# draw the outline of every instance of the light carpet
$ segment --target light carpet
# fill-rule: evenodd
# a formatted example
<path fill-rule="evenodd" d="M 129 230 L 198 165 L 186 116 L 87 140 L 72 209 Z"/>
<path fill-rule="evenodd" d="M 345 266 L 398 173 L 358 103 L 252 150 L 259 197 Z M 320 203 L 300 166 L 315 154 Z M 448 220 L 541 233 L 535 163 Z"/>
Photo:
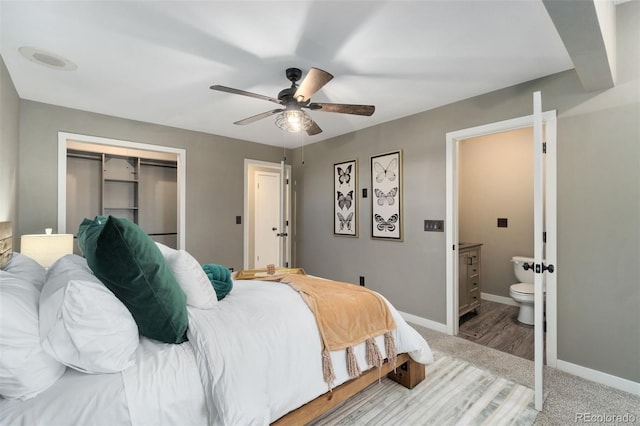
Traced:
<path fill-rule="evenodd" d="M 385 377 L 311 423 L 315 425 L 512 425 L 532 425 L 538 412 L 534 409 L 534 390 L 453 357 L 437 354 L 436 361 L 427 367 L 425 380 L 411 390 L 405 388 Z"/>

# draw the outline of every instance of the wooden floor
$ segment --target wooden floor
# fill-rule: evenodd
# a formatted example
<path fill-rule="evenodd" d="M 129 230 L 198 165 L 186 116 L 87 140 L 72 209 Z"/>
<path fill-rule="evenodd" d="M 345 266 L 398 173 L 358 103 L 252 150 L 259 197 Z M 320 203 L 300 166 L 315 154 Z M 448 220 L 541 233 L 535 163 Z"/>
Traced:
<path fill-rule="evenodd" d="M 534 360 L 534 326 L 520 323 L 517 319 L 519 309 L 518 307 L 482 300 L 482 305 L 477 314 L 470 312 L 460 318 L 459 336 L 473 342 L 505 352 L 530 360 Z"/>

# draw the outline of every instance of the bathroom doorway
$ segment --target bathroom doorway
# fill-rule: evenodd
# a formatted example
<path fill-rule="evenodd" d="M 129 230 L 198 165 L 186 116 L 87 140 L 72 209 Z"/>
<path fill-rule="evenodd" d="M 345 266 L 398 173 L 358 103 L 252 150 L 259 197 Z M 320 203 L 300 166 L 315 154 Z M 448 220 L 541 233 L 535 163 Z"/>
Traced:
<path fill-rule="evenodd" d="M 533 115 L 522 117 L 446 133 L 446 248 L 446 331 L 452 335 L 457 335 L 459 330 L 459 250 L 460 244 L 458 224 L 459 212 L 458 206 L 459 184 L 459 143 L 466 139 L 529 127 L 533 128 L 533 150 L 534 165 L 533 169 L 534 189 L 532 196 L 534 200 L 534 245 L 533 249 L 535 260 L 535 300 L 543 300 L 542 277 L 546 276 L 546 335 L 543 340 L 543 303 L 535 303 L 535 327 L 534 331 L 535 351 L 534 367 L 535 387 L 535 405 L 537 410 L 542 410 L 543 382 L 543 358 L 548 366 L 555 368 L 557 364 L 557 322 L 556 275 L 551 268 L 545 272 L 545 267 L 551 264 L 555 265 L 557 256 L 556 243 L 557 230 L 556 225 L 556 166 L 556 111 L 541 112 L 541 92 L 533 93 Z M 549 263 L 543 263 L 543 248 L 546 259 Z M 546 357 L 542 354 L 546 340 Z"/>
<path fill-rule="evenodd" d="M 529 360 L 534 360 L 534 334 L 533 319 L 528 325 L 518 321 L 519 304 L 510 297 L 510 286 L 517 282 L 511 258 L 517 256 L 533 257 L 533 132 L 531 126 L 508 131 L 460 140 L 458 147 L 458 222 L 459 240 L 467 246 L 477 246 L 478 257 L 476 287 L 470 289 L 477 303 L 461 311 L 458 336 Z M 460 258 L 464 257 L 463 247 L 459 247 Z M 460 289 L 460 307 L 464 306 Z"/>

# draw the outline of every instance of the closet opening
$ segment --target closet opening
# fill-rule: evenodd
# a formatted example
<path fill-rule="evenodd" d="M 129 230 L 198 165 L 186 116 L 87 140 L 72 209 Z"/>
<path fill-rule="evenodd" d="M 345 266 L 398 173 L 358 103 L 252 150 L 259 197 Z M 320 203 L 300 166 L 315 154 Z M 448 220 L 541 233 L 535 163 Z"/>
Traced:
<path fill-rule="evenodd" d="M 139 225 L 153 240 L 175 248 L 185 248 L 185 196 L 185 150 L 126 141 L 72 134 L 60 132 L 59 136 L 58 229 L 76 235 L 79 225 L 84 218 L 92 218 L 98 215 L 106 216 L 110 215 L 125 218 Z M 75 239 L 73 252 L 81 253 Z"/>

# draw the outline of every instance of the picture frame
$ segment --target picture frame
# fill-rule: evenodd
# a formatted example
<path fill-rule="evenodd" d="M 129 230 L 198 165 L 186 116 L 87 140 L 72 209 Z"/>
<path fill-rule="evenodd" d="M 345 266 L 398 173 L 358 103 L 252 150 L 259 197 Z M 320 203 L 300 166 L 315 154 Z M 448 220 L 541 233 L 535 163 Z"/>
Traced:
<path fill-rule="evenodd" d="M 395 241 L 403 241 L 403 202 L 402 179 L 402 149 L 372 156 L 370 160 L 371 184 L 371 238 Z"/>
<path fill-rule="evenodd" d="M 358 166 L 357 158 L 339 163 L 334 163 L 333 168 L 334 185 L 333 198 L 334 211 L 333 215 L 334 231 L 334 235 L 339 236 L 358 237 Z"/>

